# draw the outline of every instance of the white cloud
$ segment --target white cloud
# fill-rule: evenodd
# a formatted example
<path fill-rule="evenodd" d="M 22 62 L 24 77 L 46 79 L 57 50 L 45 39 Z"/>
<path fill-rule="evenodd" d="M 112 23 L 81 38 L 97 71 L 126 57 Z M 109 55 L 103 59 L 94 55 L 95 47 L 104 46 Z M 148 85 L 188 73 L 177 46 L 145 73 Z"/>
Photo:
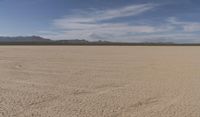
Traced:
<path fill-rule="evenodd" d="M 65 39 L 79 38 L 83 38 L 92 40 L 105 39 L 110 40 L 127 35 L 127 34 L 148 33 L 162 32 L 164 31 L 171 30 L 173 27 L 165 25 L 160 26 L 142 25 L 135 25 L 123 22 L 113 23 L 112 22 L 102 23 L 102 21 L 131 16 L 134 16 L 153 9 L 154 8 L 159 5 L 151 4 L 138 4 L 140 5 L 135 5 L 127 6 L 122 8 L 107 10 L 100 10 L 86 11 L 82 11 L 82 13 L 77 13 L 76 11 L 74 15 L 69 15 L 63 18 L 54 20 L 54 24 L 57 28 L 62 30 L 62 34 L 52 35 L 55 39 L 56 36 L 61 37 L 65 37 Z"/>
<path fill-rule="evenodd" d="M 117 18 L 122 18 L 130 16 L 135 16 L 140 14 L 151 10 L 158 6 L 154 4 L 141 4 L 139 5 L 135 5 L 127 6 L 122 8 L 106 10 L 96 10 L 88 11 L 76 12 L 75 11 L 73 15 L 69 15 L 59 19 L 54 20 L 53 24 L 59 31 L 57 33 L 45 31 L 41 32 L 42 36 L 49 38 L 58 39 L 79 39 L 98 40 L 121 41 L 142 42 L 147 41 L 145 42 L 156 41 L 165 41 L 163 42 L 170 41 L 183 42 L 189 39 L 191 41 L 198 41 L 198 34 L 187 34 L 196 31 L 200 31 L 200 23 L 196 22 L 192 22 L 178 21 L 176 17 L 171 17 L 163 22 L 163 23 L 158 25 L 146 24 L 137 24 L 126 22 L 116 22 L 114 23 L 110 21 Z M 178 29 L 178 33 L 176 33 L 177 31 Z"/>
<path fill-rule="evenodd" d="M 137 15 L 142 13 L 153 9 L 156 5 L 154 4 L 141 4 L 137 5 L 133 5 L 124 7 L 119 9 L 109 10 L 105 10 L 97 12 L 97 17 L 94 18 L 97 20 L 106 20 L 116 18 L 131 16 Z"/>
<path fill-rule="evenodd" d="M 187 24 L 183 26 L 184 30 L 184 31 L 189 32 L 195 32 L 200 31 L 200 23 L 190 23 L 188 24 Z"/>
<path fill-rule="evenodd" d="M 176 25 L 183 29 L 183 31 L 188 32 L 195 32 L 200 31 L 200 23 L 198 22 L 192 22 L 180 21 L 176 18 L 174 17 L 172 17 L 168 19 L 168 22 L 174 25 Z"/>
<path fill-rule="evenodd" d="M 77 38 L 78 39 L 82 39 L 97 40 L 101 39 L 113 41 L 117 40 L 118 38 L 123 39 L 127 37 L 127 35 L 131 35 L 145 33 L 153 33 L 164 32 L 168 31 L 173 30 L 174 27 L 167 25 L 158 26 L 142 25 L 131 25 L 124 23 L 112 23 L 94 24 L 84 24 L 74 23 L 76 24 L 71 24 L 67 27 L 65 27 L 65 31 L 64 29 L 61 34 L 53 35 L 50 36 L 54 38 L 71 39 Z M 94 36 L 95 35 L 97 36 Z"/>
<path fill-rule="evenodd" d="M 134 16 L 150 10 L 154 8 L 157 5 L 153 4 L 142 4 L 138 5 L 134 5 L 128 6 L 121 8 L 109 10 L 102 10 L 86 11 L 82 11 L 82 13 L 78 12 L 73 13 L 76 15 L 69 15 L 65 17 L 60 19 L 56 19 L 54 22 L 54 25 L 59 28 L 66 29 L 77 29 L 94 28 L 99 27 L 99 23 L 96 22 L 98 22 L 112 19 L 117 18 L 132 16 Z"/>
<path fill-rule="evenodd" d="M 153 4 L 140 4 L 136 5 L 132 5 L 116 9 L 104 10 L 98 10 L 92 9 L 92 11 L 80 11 L 78 10 L 71 15 L 69 15 L 64 18 L 56 20 L 55 22 L 65 22 L 63 21 L 72 22 L 93 22 L 105 20 L 109 20 L 111 19 L 124 17 L 133 16 L 137 15 L 150 10 L 154 9 L 154 8 L 159 5 Z"/>

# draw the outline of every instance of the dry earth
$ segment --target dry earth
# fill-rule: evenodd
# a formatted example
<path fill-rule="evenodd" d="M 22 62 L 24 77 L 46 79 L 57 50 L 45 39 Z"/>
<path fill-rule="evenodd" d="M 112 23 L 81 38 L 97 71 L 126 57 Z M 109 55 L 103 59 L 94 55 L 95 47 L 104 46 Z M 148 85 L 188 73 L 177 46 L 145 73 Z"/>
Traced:
<path fill-rule="evenodd" d="M 44 46 L 0 46 L 0 117 L 200 117 L 200 47 L 143 47 L 106 46 Z"/>

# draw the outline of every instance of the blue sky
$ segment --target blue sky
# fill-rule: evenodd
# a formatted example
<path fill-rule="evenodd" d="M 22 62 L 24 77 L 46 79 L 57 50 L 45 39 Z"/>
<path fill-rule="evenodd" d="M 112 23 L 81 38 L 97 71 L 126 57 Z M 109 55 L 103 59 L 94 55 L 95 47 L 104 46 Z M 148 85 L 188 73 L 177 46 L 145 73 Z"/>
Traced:
<path fill-rule="evenodd" d="M 0 36 L 20 36 L 37 35 L 53 39 L 77 39 L 100 40 L 118 41 L 135 42 L 200 42 L 200 1 L 198 0 L 0 0 Z"/>

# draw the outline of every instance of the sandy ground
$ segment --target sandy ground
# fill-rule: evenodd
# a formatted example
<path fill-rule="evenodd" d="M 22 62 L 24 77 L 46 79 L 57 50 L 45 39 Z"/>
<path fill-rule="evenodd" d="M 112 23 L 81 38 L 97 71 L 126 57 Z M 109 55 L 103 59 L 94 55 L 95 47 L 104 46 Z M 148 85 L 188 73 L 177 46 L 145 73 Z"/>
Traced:
<path fill-rule="evenodd" d="M 87 46 L 80 47 L 76 46 L 0 46 L 0 117 L 200 117 L 200 47 L 129 47 Z"/>

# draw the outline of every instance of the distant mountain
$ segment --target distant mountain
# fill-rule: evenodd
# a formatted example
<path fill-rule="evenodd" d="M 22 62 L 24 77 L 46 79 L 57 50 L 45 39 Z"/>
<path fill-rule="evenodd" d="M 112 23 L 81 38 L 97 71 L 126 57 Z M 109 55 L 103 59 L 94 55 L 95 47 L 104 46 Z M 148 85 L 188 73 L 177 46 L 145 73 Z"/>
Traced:
<path fill-rule="evenodd" d="M 48 39 L 38 36 L 22 36 L 12 37 L 8 37 L 0 36 L 0 42 L 48 42 L 52 40 Z"/>
<path fill-rule="evenodd" d="M 80 39 L 62 40 L 53 40 L 45 38 L 38 36 L 24 36 L 10 37 L 0 36 L 0 45 L 105 45 L 128 46 L 163 46 L 161 45 L 166 46 L 200 46 L 200 43 L 180 43 L 162 42 L 142 42 L 138 43 L 130 42 L 118 42 L 102 41 L 103 40 L 95 41 L 88 41 L 84 39 Z"/>
<path fill-rule="evenodd" d="M 73 39 L 75 40 L 58 40 L 53 42 L 62 43 L 60 44 L 64 43 L 75 44 L 84 44 L 91 43 L 89 41 L 82 39 L 83 40 L 77 39 Z"/>

